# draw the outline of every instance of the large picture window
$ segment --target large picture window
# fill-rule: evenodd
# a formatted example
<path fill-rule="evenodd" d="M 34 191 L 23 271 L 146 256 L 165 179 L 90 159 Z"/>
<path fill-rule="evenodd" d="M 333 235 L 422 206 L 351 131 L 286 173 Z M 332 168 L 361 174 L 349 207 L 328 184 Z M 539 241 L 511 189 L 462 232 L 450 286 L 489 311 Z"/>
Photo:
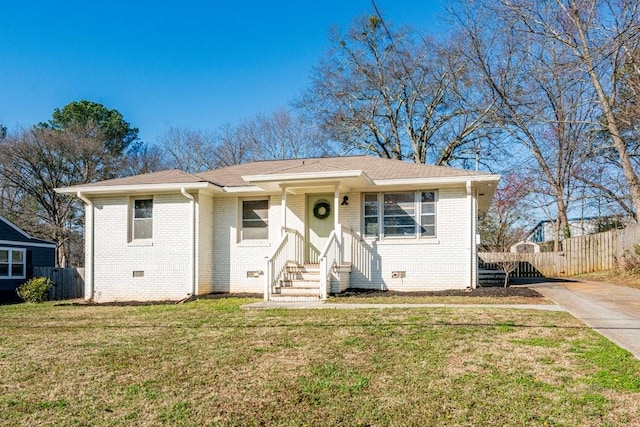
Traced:
<path fill-rule="evenodd" d="M 152 238 L 153 224 L 153 200 L 149 198 L 150 199 L 135 199 L 133 202 L 132 227 L 132 237 L 134 240 L 143 239 L 148 239 Z"/>
<path fill-rule="evenodd" d="M 391 238 L 404 237 L 436 237 L 436 191 L 420 191 L 414 192 L 364 193 L 363 219 L 364 223 L 364 233 L 366 237 L 387 237 Z"/>
<path fill-rule="evenodd" d="M 27 277 L 25 269 L 26 265 L 26 253 L 25 249 L 0 248 L 0 278 L 14 278 L 18 279 Z"/>
<path fill-rule="evenodd" d="M 269 202 L 266 198 L 262 200 L 246 200 L 242 201 L 241 240 L 247 240 L 268 239 L 268 220 Z"/>

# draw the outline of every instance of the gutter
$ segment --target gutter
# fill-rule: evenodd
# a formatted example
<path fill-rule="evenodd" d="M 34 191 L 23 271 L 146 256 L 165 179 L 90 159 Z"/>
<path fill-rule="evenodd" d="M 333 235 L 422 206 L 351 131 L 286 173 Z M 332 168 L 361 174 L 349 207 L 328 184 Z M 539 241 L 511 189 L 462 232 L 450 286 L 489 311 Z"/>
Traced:
<path fill-rule="evenodd" d="M 195 251 L 196 229 L 195 222 L 196 218 L 195 211 L 195 197 L 187 192 L 185 187 L 181 187 L 180 191 L 183 196 L 190 200 L 191 210 L 191 230 L 190 265 L 190 272 L 191 292 L 190 296 L 193 297 L 197 296 L 196 281 Z"/>
<path fill-rule="evenodd" d="M 75 195 L 86 204 L 89 210 L 89 215 L 87 215 L 87 222 L 85 225 L 86 247 L 85 254 L 85 301 L 92 301 L 94 297 L 94 219 L 94 205 L 92 201 L 84 196 L 79 190 Z"/>

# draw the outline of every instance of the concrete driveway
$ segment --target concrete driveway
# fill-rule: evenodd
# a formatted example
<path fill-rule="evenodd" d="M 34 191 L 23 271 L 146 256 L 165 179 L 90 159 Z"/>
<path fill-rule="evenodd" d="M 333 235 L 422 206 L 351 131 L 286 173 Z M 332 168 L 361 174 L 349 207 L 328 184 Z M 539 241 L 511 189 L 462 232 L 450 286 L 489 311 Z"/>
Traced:
<path fill-rule="evenodd" d="M 586 282 L 559 281 L 555 282 L 547 282 L 529 286 L 554 302 L 595 330 L 621 347 L 631 352 L 636 358 L 640 359 L 640 289 L 636 289 L 607 283 L 584 281 Z"/>

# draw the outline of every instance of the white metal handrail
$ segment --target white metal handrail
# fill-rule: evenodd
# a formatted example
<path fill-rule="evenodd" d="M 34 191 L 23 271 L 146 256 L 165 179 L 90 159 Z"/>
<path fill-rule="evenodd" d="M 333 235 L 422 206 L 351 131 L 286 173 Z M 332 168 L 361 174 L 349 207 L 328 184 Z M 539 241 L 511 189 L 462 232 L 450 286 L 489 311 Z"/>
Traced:
<path fill-rule="evenodd" d="M 270 300 L 274 288 L 284 273 L 289 262 L 302 263 L 304 255 L 304 239 L 300 233 L 296 230 L 283 227 L 284 234 L 282 238 L 271 257 L 267 257 L 266 262 L 266 269 L 264 291 L 264 301 Z"/>
<path fill-rule="evenodd" d="M 330 281 L 330 275 L 334 266 L 337 265 L 340 260 L 340 244 L 335 230 L 333 230 L 328 237 L 327 243 L 324 248 L 319 257 L 320 263 L 320 296 L 322 300 L 326 300 L 329 291 Z"/>

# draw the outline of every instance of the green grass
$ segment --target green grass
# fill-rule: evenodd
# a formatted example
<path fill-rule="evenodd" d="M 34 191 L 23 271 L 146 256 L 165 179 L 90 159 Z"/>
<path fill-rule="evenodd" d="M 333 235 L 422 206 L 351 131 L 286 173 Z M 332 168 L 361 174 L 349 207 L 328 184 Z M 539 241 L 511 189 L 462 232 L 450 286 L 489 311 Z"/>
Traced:
<path fill-rule="evenodd" d="M 242 310 L 240 306 L 255 299 L 200 300 L 189 304 L 134 307 L 26 305 L 0 306 L 0 425 L 233 425 L 308 426 L 463 425 L 640 425 L 640 362 L 565 313 L 494 309 L 277 310 Z"/>

